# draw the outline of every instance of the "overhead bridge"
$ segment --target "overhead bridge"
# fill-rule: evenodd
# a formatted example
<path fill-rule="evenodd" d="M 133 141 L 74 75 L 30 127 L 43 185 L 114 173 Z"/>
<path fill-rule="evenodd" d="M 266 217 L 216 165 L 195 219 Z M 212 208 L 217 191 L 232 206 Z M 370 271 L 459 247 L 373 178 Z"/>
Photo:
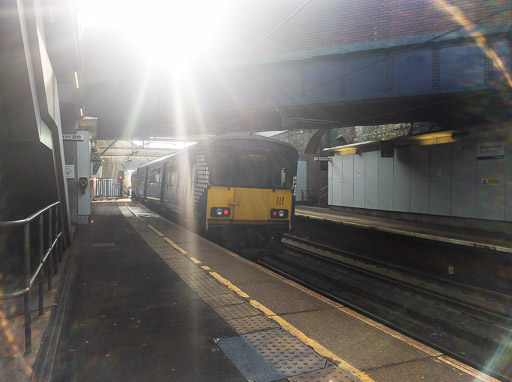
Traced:
<path fill-rule="evenodd" d="M 512 109 L 509 103 L 512 81 L 510 2 L 472 6 L 455 1 L 447 8 L 421 2 L 384 2 L 380 5 L 361 3 L 358 7 L 326 0 L 320 3 L 310 2 L 301 12 L 290 18 L 240 60 L 233 60 L 232 66 L 217 70 L 210 69 L 208 62 L 202 63 L 201 71 L 190 77 L 193 96 L 183 95 L 179 103 L 167 88 L 172 79 L 162 82 L 163 73 L 143 81 L 139 78 L 127 77 L 121 82 L 110 78 L 93 78 L 88 85 L 86 100 L 88 111 L 99 117 L 99 138 L 110 139 L 129 136 L 163 136 L 180 132 L 175 123 L 176 112 L 185 105 L 193 105 L 183 115 L 188 131 L 198 134 L 245 130 L 259 131 L 283 129 L 322 128 L 413 122 L 430 122 L 453 128 L 499 123 L 510 119 Z M 145 88 L 146 93 L 142 105 L 135 94 Z M 88 62 L 85 67 L 94 68 L 94 63 Z M 243 42 L 246 37 L 242 31 L 239 37 Z M 137 121 L 132 119 L 137 107 Z"/>

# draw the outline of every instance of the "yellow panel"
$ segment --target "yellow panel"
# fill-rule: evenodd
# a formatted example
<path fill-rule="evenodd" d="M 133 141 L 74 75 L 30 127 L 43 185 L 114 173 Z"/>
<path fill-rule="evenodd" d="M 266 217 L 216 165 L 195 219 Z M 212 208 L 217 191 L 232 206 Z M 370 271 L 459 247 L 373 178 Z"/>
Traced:
<path fill-rule="evenodd" d="M 213 224 L 250 224 L 254 225 L 263 224 L 281 224 L 290 221 L 293 194 L 290 190 L 255 189 L 251 188 L 236 188 L 218 187 L 211 187 L 208 191 L 207 215 L 208 225 Z M 211 217 L 210 212 L 212 207 L 231 207 L 231 216 L 228 218 L 223 218 Z M 270 211 L 272 208 L 288 210 L 289 214 L 287 219 L 270 219 Z"/>
<path fill-rule="evenodd" d="M 273 209 L 284 209 L 288 210 L 290 216 L 291 213 L 292 201 L 293 196 L 291 190 L 275 190 L 273 193 L 271 189 L 268 195 L 269 199 L 268 200 L 268 206 L 269 204 L 268 210 Z"/>
<path fill-rule="evenodd" d="M 234 192 L 234 188 L 220 187 L 211 187 L 208 191 L 207 205 L 207 209 L 206 213 L 208 218 L 211 218 L 210 212 L 212 207 L 230 207 L 232 212 L 230 217 L 226 218 L 213 218 L 216 220 L 230 220 L 233 216 L 233 207 L 229 202 L 233 200 Z"/>
<path fill-rule="evenodd" d="M 268 194 L 272 190 L 264 189 L 240 188 L 236 188 L 234 195 L 234 199 L 233 203 L 234 207 L 234 220 L 242 220 L 246 221 L 250 220 L 263 221 L 267 220 L 269 215 Z"/>

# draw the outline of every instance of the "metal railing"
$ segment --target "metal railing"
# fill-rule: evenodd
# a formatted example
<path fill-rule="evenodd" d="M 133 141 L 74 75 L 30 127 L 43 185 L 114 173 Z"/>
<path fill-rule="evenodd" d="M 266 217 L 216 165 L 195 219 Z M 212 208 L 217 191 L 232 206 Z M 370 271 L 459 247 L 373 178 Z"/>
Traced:
<path fill-rule="evenodd" d="M 23 252 L 24 256 L 23 265 L 24 287 L 14 292 L 0 294 L 0 300 L 5 300 L 24 296 L 25 336 L 25 354 L 29 354 L 32 350 L 31 325 L 31 314 L 30 291 L 37 278 L 39 282 L 39 316 L 43 315 L 44 305 L 44 265 L 46 264 L 47 272 L 48 290 L 52 290 L 52 267 L 55 274 L 58 272 L 58 262 L 62 260 L 63 241 L 62 230 L 62 225 L 59 218 L 60 206 L 60 202 L 56 202 L 35 213 L 25 219 L 19 220 L 0 222 L 0 228 L 10 228 L 18 226 L 23 226 L 24 231 L 23 240 Z M 39 260 L 39 264 L 33 276 L 31 273 L 31 254 L 30 223 L 37 218 L 39 218 L 39 231 L 38 236 L 39 244 L 38 248 Z M 44 252 L 44 238 L 45 216 L 47 214 L 47 222 L 48 248 Z M 54 248 L 56 252 L 54 257 Z"/>
<path fill-rule="evenodd" d="M 93 197 L 104 197 L 108 199 L 111 198 L 118 198 L 122 197 L 122 191 L 121 184 L 122 180 L 120 180 L 113 178 L 96 178 L 94 181 L 94 192 Z"/>

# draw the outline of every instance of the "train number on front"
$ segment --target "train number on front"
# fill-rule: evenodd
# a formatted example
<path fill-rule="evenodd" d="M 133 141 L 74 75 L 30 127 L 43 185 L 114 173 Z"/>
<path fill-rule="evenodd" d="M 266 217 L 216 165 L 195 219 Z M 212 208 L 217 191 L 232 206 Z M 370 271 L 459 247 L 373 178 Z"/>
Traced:
<path fill-rule="evenodd" d="M 276 206 L 280 206 L 284 205 L 284 199 L 286 199 L 282 196 L 278 197 L 276 197 Z"/>

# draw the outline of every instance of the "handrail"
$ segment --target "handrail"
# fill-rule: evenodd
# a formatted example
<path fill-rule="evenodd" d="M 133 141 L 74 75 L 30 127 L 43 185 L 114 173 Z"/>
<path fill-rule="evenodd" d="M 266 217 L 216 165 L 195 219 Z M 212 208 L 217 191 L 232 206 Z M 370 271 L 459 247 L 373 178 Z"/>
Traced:
<path fill-rule="evenodd" d="M 60 202 L 55 202 L 36 212 L 24 219 L 0 222 L 0 228 L 11 228 L 20 226 L 24 227 L 23 249 L 24 255 L 24 287 L 13 292 L 0 294 L 0 300 L 5 300 L 24 296 L 25 334 L 25 354 L 29 354 L 32 350 L 31 341 L 31 315 L 30 290 L 37 279 L 39 279 L 39 316 L 43 315 L 44 303 L 44 265 L 47 264 L 47 270 L 48 290 L 52 290 L 52 264 L 53 266 L 53 273 L 58 273 L 58 264 L 62 259 L 63 240 L 62 225 L 59 218 L 60 214 Z M 31 272 L 30 256 L 31 252 L 30 231 L 30 223 L 39 216 L 39 231 L 38 235 L 39 243 L 39 263 L 33 276 Z M 48 218 L 47 225 L 48 235 L 47 239 L 48 243 L 48 247 L 45 252 L 43 248 L 44 238 L 44 218 L 46 211 Z M 53 256 L 55 250 L 57 256 Z M 56 210 L 54 215 L 53 213 L 54 208 Z"/>
<path fill-rule="evenodd" d="M 60 202 L 56 202 L 40 210 L 35 213 L 24 219 L 11 221 L 0 221 L 0 228 L 22 225 L 28 223 L 34 219 L 36 217 L 53 207 L 60 204 Z"/>

